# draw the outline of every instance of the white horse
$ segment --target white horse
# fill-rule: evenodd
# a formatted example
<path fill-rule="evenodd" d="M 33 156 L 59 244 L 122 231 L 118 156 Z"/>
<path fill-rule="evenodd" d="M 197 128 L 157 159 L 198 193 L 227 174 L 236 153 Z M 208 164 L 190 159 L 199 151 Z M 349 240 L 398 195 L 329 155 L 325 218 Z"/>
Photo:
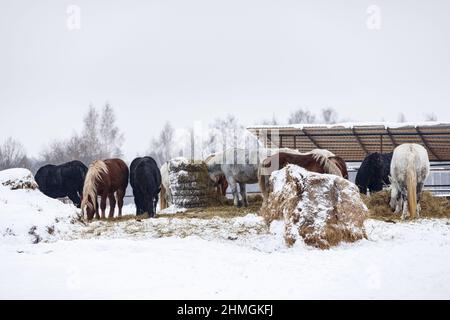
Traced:
<path fill-rule="evenodd" d="M 169 174 L 168 162 L 166 162 L 161 166 L 160 170 L 161 174 L 161 181 L 160 202 L 160 209 L 162 210 L 168 208 L 171 204 L 172 206 L 172 197 L 170 189 Z"/>
<path fill-rule="evenodd" d="M 417 144 L 409 144 L 402 144 L 394 149 L 390 170 L 391 190 L 391 195 L 390 206 L 398 214 L 402 210 L 402 219 L 405 219 L 408 212 L 410 218 L 414 218 L 416 215 L 419 216 L 421 207 L 419 203 L 424 183 L 429 174 L 430 166 L 427 150 L 422 146 Z"/>
<path fill-rule="evenodd" d="M 285 148 L 280 149 L 276 148 L 263 148 L 250 150 L 234 148 L 226 150 L 213 156 L 208 157 L 207 165 L 211 180 L 215 181 L 217 176 L 221 174 L 225 175 L 227 181 L 231 189 L 235 206 L 240 207 L 241 205 L 248 206 L 246 190 L 246 184 L 254 184 L 258 183 L 259 177 L 259 169 L 264 160 L 268 157 L 280 152 L 300 154 L 297 150 Z M 319 154 L 325 157 L 334 156 L 332 153 L 326 150 L 314 150 L 309 153 Z M 240 192 L 241 200 L 238 197 Z M 238 194 L 238 184 L 240 189 Z"/>

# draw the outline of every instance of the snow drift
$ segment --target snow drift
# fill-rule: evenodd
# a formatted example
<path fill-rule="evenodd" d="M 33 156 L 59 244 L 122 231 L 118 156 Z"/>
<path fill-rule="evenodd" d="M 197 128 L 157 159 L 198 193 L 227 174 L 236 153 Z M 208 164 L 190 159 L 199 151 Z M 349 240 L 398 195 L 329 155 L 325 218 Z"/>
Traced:
<path fill-rule="evenodd" d="M 0 236 L 3 242 L 29 242 L 36 243 L 50 240 L 60 233 L 69 232 L 70 227 L 77 218 L 76 208 L 72 205 L 64 204 L 58 200 L 47 197 L 37 189 L 37 185 L 31 172 L 26 169 L 11 169 L 0 171 Z"/>

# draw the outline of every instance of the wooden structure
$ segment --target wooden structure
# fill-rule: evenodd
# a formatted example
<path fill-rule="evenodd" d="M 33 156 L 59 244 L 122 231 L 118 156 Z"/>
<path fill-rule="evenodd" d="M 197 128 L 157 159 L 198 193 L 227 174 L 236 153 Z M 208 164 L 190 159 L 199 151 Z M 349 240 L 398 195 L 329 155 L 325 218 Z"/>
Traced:
<path fill-rule="evenodd" d="M 417 143 L 423 145 L 427 150 L 431 161 L 450 161 L 450 123 L 423 122 L 425 123 L 347 123 L 328 125 L 309 124 L 301 125 L 271 126 L 253 126 L 246 128 L 252 133 L 268 148 L 289 148 L 296 149 L 302 152 L 306 152 L 316 148 L 327 149 L 343 158 L 348 162 L 360 162 L 369 154 L 375 152 L 390 152 L 397 146 L 404 143 Z"/>

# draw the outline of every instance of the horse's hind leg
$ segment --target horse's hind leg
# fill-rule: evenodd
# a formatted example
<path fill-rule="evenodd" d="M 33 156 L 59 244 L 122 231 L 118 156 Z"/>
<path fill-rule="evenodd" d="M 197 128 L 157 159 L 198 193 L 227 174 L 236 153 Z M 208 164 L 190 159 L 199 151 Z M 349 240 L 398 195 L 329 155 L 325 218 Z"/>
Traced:
<path fill-rule="evenodd" d="M 266 176 L 261 174 L 259 177 L 258 181 L 260 189 L 261 194 L 263 198 L 263 203 L 267 200 L 268 196 L 268 190 L 266 180 Z"/>
<path fill-rule="evenodd" d="M 160 210 L 163 210 L 167 208 L 167 202 L 166 197 L 167 197 L 165 188 L 162 184 L 161 186 L 160 195 Z"/>
<path fill-rule="evenodd" d="M 125 195 L 126 190 L 124 189 L 119 189 L 116 194 L 117 196 L 117 202 L 119 211 L 118 216 L 121 217 L 122 215 L 123 200 Z"/>
<path fill-rule="evenodd" d="M 240 192 L 242 199 L 243 204 L 246 208 L 248 206 L 248 202 L 246 190 L 246 184 L 244 183 L 239 183 L 240 188 Z"/>
<path fill-rule="evenodd" d="M 104 219 L 105 219 L 106 206 L 107 194 L 102 194 L 101 197 L 101 206 L 100 204 L 101 212 L 101 218 Z"/>
<path fill-rule="evenodd" d="M 422 182 L 417 184 L 417 198 L 417 207 L 416 214 L 418 218 L 420 217 L 420 213 L 421 209 L 420 203 L 422 195 L 423 187 L 424 187 L 424 183 Z"/>
<path fill-rule="evenodd" d="M 409 216 L 408 205 L 407 196 L 406 198 L 406 193 L 402 192 L 401 198 L 402 210 L 403 208 L 401 219 L 404 220 Z"/>
<path fill-rule="evenodd" d="M 109 217 L 111 220 L 114 216 L 114 214 L 116 203 L 116 201 L 114 193 L 110 193 L 108 196 L 110 207 Z"/>
<path fill-rule="evenodd" d="M 229 178 L 231 179 L 226 179 L 228 180 L 231 187 L 231 189 L 233 196 L 233 201 L 235 206 L 237 207 L 241 207 L 242 204 L 241 201 L 240 202 L 238 192 L 237 187 L 238 189 L 236 181 L 235 182 L 234 178 Z"/>

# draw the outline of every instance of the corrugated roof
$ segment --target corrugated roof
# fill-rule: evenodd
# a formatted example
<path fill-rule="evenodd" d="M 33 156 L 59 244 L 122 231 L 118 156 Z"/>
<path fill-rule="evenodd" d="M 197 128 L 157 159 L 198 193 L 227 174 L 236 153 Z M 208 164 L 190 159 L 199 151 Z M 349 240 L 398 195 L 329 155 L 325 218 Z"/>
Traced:
<path fill-rule="evenodd" d="M 283 126 L 252 126 L 247 129 L 256 136 L 268 147 L 285 147 L 297 149 L 304 153 L 315 148 L 327 149 L 348 161 L 362 161 L 367 154 L 374 152 L 390 152 L 397 146 L 404 143 L 417 143 L 422 145 L 427 149 L 431 161 L 450 161 L 450 123 L 425 122 L 417 123 L 349 123 L 330 125 L 318 125 L 298 124 Z"/>

